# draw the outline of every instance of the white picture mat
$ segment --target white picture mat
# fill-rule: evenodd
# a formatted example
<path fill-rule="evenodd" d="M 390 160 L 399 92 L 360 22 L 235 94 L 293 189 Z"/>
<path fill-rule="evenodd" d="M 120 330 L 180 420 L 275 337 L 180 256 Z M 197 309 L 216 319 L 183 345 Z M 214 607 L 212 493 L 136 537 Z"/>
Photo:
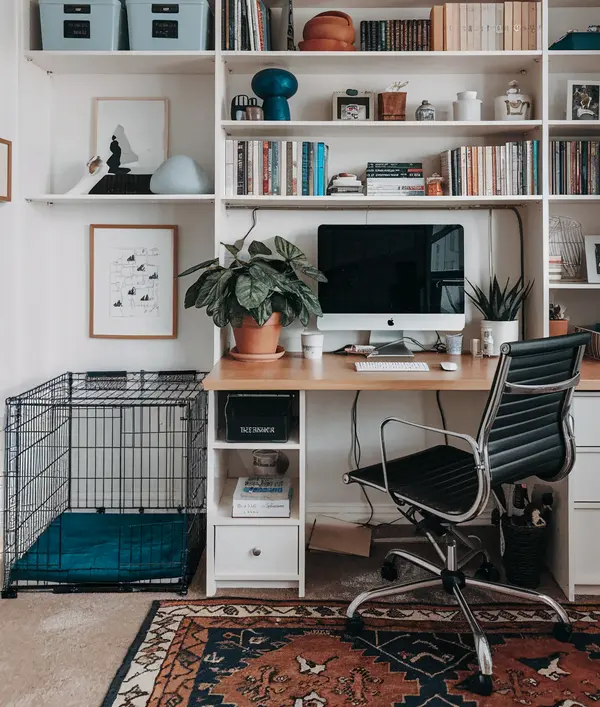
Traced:
<path fill-rule="evenodd" d="M 600 102 L 600 81 L 588 80 L 583 79 L 579 80 L 569 80 L 567 83 L 567 101 L 566 116 L 567 120 L 583 120 L 582 118 L 576 118 L 573 116 L 574 104 L 574 90 L 576 86 L 584 86 L 593 87 L 597 92 L 597 97 Z M 596 103 L 594 117 L 590 116 L 585 119 L 589 122 L 596 122 L 600 121 L 600 105 Z"/>
<path fill-rule="evenodd" d="M 92 336 L 138 337 L 171 337 L 175 334 L 174 311 L 174 280 L 177 265 L 174 261 L 174 240 L 176 236 L 172 227 L 140 229 L 95 227 L 93 233 L 93 307 L 91 327 Z M 123 264 L 132 253 L 136 258 L 135 265 L 126 265 L 120 269 L 114 265 L 120 260 Z M 158 273 L 157 285 L 149 288 L 149 276 Z M 142 262 L 146 267 L 146 273 L 138 273 L 137 268 Z M 140 299 L 148 293 L 150 302 L 141 304 Z M 123 307 L 114 307 L 116 299 L 121 299 Z M 133 287 L 136 295 L 129 297 L 127 293 Z M 130 299 L 136 302 L 130 304 Z"/>
<path fill-rule="evenodd" d="M 10 145 L 4 142 L 0 142 L 0 198 L 6 200 L 10 195 Z"/>
<path fill-rule="evenodd" d="M 122 125 L 132 153 L 139 159 L 132 162 L 127 159 L 128 149 L 126 145 L 121 145 L 123 152 L 121 166 L 130 169 L 131 173 L 144 174 L 152 174 L 168 157 L 168 99 L 164 98 L 121 99 L 97 98 L 95 102 L 95 122 L 94 143 L 92 147 L 92 153 L 99 156 L 106 162 L 111 156 L 110 144 L 117 126 Z"/>

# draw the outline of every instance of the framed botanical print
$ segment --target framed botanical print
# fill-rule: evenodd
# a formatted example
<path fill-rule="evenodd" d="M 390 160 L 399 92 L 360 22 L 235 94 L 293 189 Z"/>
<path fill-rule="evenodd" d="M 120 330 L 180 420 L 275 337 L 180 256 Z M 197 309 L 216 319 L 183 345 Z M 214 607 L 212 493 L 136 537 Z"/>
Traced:
<path fill-rule="evenodd" d="M 89 335 L 93 338 L 148 339 L 171 339 L 177 337 L 177 226 L 167 225 L 105 225 L 95 224 L 90 226 L 90 298 Z"/>
<path fill-rule="evenodd" d="M 600 236 L 586 235 L 585 238 L 585 246 L 587 269 L 587 279 L 588 283 L 600 283 Z"/>
<path fill-rule="evenodd" d="M 10 202 L 12 197 L 12 144 L 10 141 L 0 138 L 0 202 Z"/>
<path fill-rule="evenodd" d="M 566 114 L 567 120 L 580 121 L 600 121 L 600 81 L 576 80 L 568 80 L 567 101 L 567 107 Z"/>
<path fill-rule="evenodd" d="M 345 91 L 335 92 L 333 95 L 333 119 L 347 121 L 370 121 L 375 120 L 375 94 L 372 92 L 360 92 L 354 89 L 349 89 Z"/>

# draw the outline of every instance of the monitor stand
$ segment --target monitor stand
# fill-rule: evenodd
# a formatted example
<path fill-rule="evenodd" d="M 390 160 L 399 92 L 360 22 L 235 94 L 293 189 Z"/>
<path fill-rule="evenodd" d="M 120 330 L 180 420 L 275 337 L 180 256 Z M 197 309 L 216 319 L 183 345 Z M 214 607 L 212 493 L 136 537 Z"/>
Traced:
<path fill-rule="evenodd" d="M 371 331 L 369 343 L 377 348 L 369 356 L 375 357 L 379 356 L 386 357 L 414 357 L 414 353 L 409 349 L 403 341 L 403 332 L 399 331 L 390 332 L 388 331 Z"/>

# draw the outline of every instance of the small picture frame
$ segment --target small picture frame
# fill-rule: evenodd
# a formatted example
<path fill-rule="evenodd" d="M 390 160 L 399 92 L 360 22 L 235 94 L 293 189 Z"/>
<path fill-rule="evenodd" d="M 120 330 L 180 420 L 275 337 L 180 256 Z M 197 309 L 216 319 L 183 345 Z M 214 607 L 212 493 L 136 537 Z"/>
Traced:
<path fill-rule="evenodd" d="M 585 236 L 585 246 L 587 270 L 587 275 L 588 283 L 600 283 L 600 236 L 591 235 L 589 236 Z"/>
<path fill-rule="evenodd" d="M 567 120 L 578 121 L 600 121 L 600 81 L 578 80 L 569 80 L 567 86 L 567 105 L 566 112 Z"/>
<path fill-rule="evenodd" d="M 0 202 L 10 202 L 12 198 L 12 143 L 8 140 L 0 138 Z"/>
<path fill-rule="evenodd" d="M 333 120 L 348 121 L 371 121 L 375 120 L 375 93 L 371 92 L 360 92 L 354 89 L 349 89 L 345 91 L 334 92 L 333 97 Z"/>
<path fill-rule="evenodd" d="M 89 334 L 91 338 L 124 339 L 172 339 L 177 337 L 177 245 L 178 227 L 171 225 L 114 225 L 92 224 L 90 228 L 90 295 Z"/>

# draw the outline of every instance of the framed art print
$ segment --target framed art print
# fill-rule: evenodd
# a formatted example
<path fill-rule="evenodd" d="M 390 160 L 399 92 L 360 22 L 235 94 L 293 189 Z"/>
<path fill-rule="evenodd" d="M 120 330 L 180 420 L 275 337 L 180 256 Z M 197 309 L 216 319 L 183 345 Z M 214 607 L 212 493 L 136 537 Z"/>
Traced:
<path fill-rule="evenodd" d="M 12 197 L 12 144 L 10 141 L 0 138 L 0 202 L 10 202 Z"/>
<path fill-rule="evenodd" d="M 591 236 L 585 236 L 585 246 L 588 283 L 600 283 L 600 236 L 589 235 Z"/>
<path fill-rule="evenodd" d="M 165 98 L 95 98 L 94 103 L 94 128 L 92 154 L 100 156 L 108 165 L 110 174 L 153 174 L 156 170 L 169 156 L 169 101 Z"/>
<path fill-rule="evenodd" d="M 177 337 L 177 226 L 163 225 L 97 225 L 90 225 L 90 310 L 89 333 L 92 338 L 151 339 L 169 339 Z"/>
<path fill-rule="evenodd" d="M 567 101 L 567 111 L 566 109 L 567 120 L 580 121 L 600 121 L 600 81 L 576 80 L 568 80 Z"/>
<path fill-rule="evenodd" d="M 349 89 L 345 91 L 335 92 L 333 95 L 333 119 L 345 121 L 368 121 L 375 120 L 375 94 L 371 92 L 360 92 L 354 89 Z"/>

